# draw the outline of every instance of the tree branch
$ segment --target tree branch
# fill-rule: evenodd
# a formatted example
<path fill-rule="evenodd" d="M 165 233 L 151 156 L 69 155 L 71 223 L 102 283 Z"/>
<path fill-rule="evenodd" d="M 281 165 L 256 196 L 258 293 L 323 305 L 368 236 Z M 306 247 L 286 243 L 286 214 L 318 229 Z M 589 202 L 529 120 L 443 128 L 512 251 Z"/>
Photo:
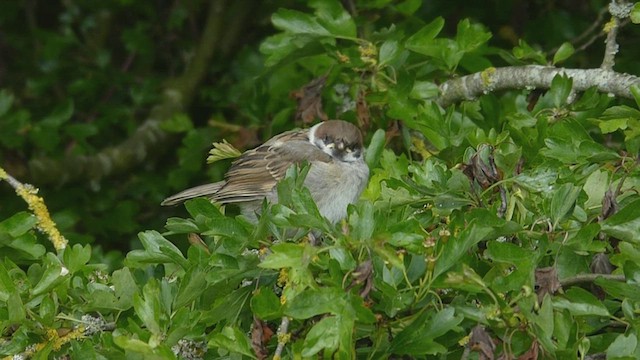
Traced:
<path fill-rule="evenodd" d="M 632 75 L 620 73 L 605 69 L 576 69 L 558 68 L 547 66 L 530 65 L 524 66 L 493 68 L 489 68 L 481 72 L 450 80 L 440 85 L 440 96 L 437 101 L 441 106 L 445 107 L 453 103 L 465 100 L 472 100 L 483 94 L 500 90 L 532 88 L 546 89 L 550 88 L 552 79 L 559 74 L 564 74 L 573 79 L 573 91 L 584 91 L 591 87 L 595 87 L 602 92 L 625 98 L 633 98 L 630 88 L 633 84 L 640 85 L 640 78 Z"/>
<path fill-rule="evenodd" d="M 151 155 L 159 152 L 170 135 L 160 128 L 162 121 L 185 109 L 192 101 L 196 88 L 207 72 L 207 68 L 220 41 L 223 36 L 226 6 L 226 1 L 215 1 L 210 5 L 204 30 L 192 61 L 180 77 L 168 81 L 163 92 L 161 102 L 152 108 L 148 117 L 140 127 L 127 139 L 121 143 L 112 147 L 106 148 L 94 155 L 69 156 L 63 159 L 41 158 L 32 159 L 29 163 L 30 177 L 39 184 L 54 183 L 60 185 L 70 182 L 89 179 L 94 181 L 124 171 L 142 163 Z M 243 2 L 234 2 L 233 6 L 245 6 L 245 12 L 250 10 Z"/>
<path fill-rule="evenodd" d="M 616 39 L 618 31 L 621 25 L 621 21 L 628 17 L 634 5 L 628 3 L 624 0 L 611 0 L 609 7 L 609 11 L 612 16 L 611 21 L 606 24 L 604 30 L 607 35 L 605 42 L 605 52 L 601 68 L 607 70 L 611 70 L 615 64 L 615 55 L 618 53 L 619 49 Z"/>
<path fill-rule="evenodd" d="M 561 280 L 560 283 L 563 288 L 583 283 L 592 283 L 598 278 L 602 278 L 609 281 L 613 281 L 624 282 L 626 277 L 623 275 L 601 274 L 593 273 L 594 274 L 588 273 L 584 273 L 586 274 L 581 274 L 568 278 Z"/>

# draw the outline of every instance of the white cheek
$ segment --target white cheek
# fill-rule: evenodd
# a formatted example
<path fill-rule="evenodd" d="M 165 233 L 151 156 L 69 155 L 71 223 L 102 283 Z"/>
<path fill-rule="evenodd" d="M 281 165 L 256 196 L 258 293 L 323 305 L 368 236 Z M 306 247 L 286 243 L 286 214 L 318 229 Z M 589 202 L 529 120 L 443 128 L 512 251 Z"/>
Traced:
<path fill-rule="evenodd" d="M 363 157 L 363 153 L 361 152 L 346 152 L 343 158 L 343 161 L 346 162 L 353 162 L 360 161 Z"/>

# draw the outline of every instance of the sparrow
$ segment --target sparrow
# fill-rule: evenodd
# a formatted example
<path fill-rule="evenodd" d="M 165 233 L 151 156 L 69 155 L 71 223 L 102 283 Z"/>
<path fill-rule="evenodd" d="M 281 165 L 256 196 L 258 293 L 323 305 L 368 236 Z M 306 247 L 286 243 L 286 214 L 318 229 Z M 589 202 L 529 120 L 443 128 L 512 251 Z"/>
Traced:
<path fill-rule="evenodd" d="M 238 204 L 243 215 L 255 223 L 265 197 L 270 203 L 277 203 L 277 182 L 283 179 L 288 168 L 295 164 L 306 162 L 311 165 L 304 182 L 322 215 L 334 224 L 346 217 L 348 205 L 356 202 L 368 181 L 369 170 L 364 160 L 363 138 L 359 129 L 351 123 L 341 120 L 329 120 L 317 124 L 308 129 L 293 130 L 276 135 L 262 145 L 245 152 L 233 162 L 222 181 L 190 188 L 165 199 L 160 205 L 174 205 L 193 198 L 204 197 L 221 204 Z"/>

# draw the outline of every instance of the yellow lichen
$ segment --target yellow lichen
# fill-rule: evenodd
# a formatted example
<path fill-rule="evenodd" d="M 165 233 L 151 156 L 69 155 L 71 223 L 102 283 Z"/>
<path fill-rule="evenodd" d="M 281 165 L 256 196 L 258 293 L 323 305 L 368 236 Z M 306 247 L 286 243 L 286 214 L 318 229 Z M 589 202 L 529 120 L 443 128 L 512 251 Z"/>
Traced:
<path fill-rule="evenodd" d="M 496 72 L 496 68 L 494 67 L 489 67 L 481 72 L 481 78 L 485 87 L 490 87 L 493 81 L 492 78 L 495 72 Z"/>
<path fill-rule="evenodd" d="M 285 344 L 289 342 L 291 337 L 291 334 L 289 333 L 280 333 L 277 335 L 278 339 L 278 343 L 283 343 Z"/>
<path fill-rule="evenodd" d="M 615 29 L 616 23 L 615 18 L 611 18 L 611 20 L 604 25 L 603 30 L 604 33 L 609 33 L 614 27 Z"/>
<path fill-rule="evenodd" d="M 29 208 L 35 215 L 38 221 L 38 229 L 49 237 L 50 241 L 52 242 L 56 250 L 61 250 L 65 248 L 67 244 L 66 238 L 60 233 L 52 219 L 42 197 L 37 196 L 38 190 L 30 185 L 26 185 L 20 184 L 16 189 L 16 193 L 27 203 Z"/>
<path fill-rule="evenodd" d="M 288 276 L 288 271 L 286 268 L 282 268 L 279 273 L 279 275 L 277 281 L 277 285 L 281 287 L 283 287 L 287 284 L 289 279 Z"/>

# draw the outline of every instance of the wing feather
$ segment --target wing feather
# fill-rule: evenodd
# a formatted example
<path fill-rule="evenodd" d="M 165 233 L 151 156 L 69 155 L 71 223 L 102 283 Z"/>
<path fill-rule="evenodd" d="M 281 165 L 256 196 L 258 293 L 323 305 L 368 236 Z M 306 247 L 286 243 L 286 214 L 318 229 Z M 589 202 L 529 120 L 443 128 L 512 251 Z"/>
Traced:
<path fill-rule="evenodd" d="M 332 161 L 331 157 L 309 142 L 308 131 L 298 131 L 284 133 L 271 139 L 266 143 L 252 150 L 246 152 L 234 162 L 225 176 L 225 185 L 212 195 L 213 200 L 224 203 L 229 203 L 259 200 L 271 194 L 278 181 L 284 177 L 288 168 L 294 164 L 299 164 L 305 160 L 311 163 L 315 161 L 326 162 Z"/>

